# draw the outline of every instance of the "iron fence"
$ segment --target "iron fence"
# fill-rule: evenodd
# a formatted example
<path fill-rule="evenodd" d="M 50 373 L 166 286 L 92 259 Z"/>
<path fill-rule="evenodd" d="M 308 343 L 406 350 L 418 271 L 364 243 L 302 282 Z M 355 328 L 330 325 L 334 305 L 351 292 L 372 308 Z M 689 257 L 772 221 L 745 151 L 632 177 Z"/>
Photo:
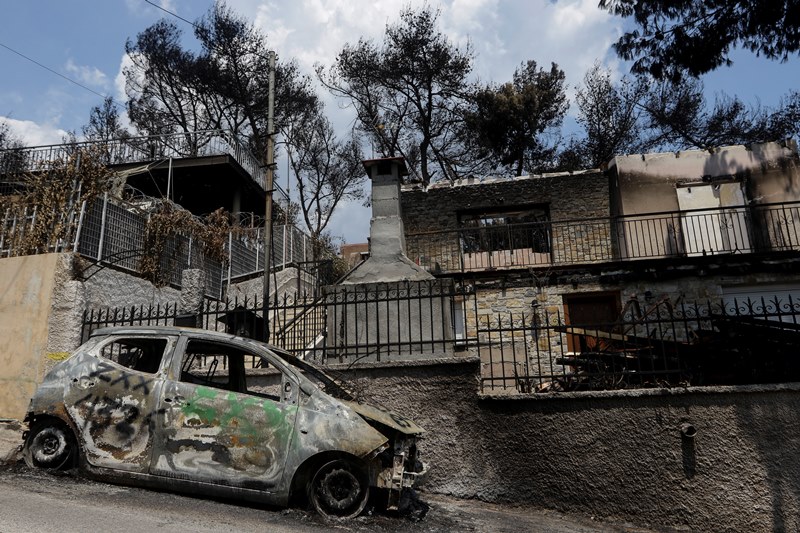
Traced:
<path fill-rule="evenodd" d="M 241 336 L 263 340 L 265 335 L 265 324 L 263 318 L 263 299 L 257 296 L 219 300 L 209 298 L 205 300 L 198 314 L 183 314 L 178 303 L 171 303 L 145 306 L 111 307 L 86 310 L 83 314 L 81 339 L 84 343 L 95 329 L 116 326 L 158 326 L 175 325 L 229 333 Z M 270 303 L 269 326 L 271 344 L 281 347 L 301 357 L 312 359 L 318 349 L 324 349 L 325 311 L 324 306 L 318 306 L 319 298 L 308 291 L 293 294 L 273 295 Z"/>
<path fill-rule="evenodd" d="M 323 364 L 392 360 L 449 355 L 464 342 L 462 322 L 467 304 L 462 291 L 449 280 L 431 280 L 422 282 L 326 287 L 321 294 L 302 292 L 273 295 L 269 305 L 269 342 L 304 358 Z M 83 317 L 83 338 L 98 327 L 121 325 L 185 325 L 264 339 L 263 299 L 255 298 L 207 299 L 199 313 L 190 317 L 181 317 L 176 304 L 87 310 Z"/>
<path fill-rule="evenodd" d="M 524 223 L 407 234 L 407 246 L 411 257 L 434 272 L 445 274 L 493 270 L 657 258 L 702 256 L 720 254 L 800 250 L 800 201 L 742 207 L 689 210 L 604 218 Z"/>
<path fill-rule="evenodd" d="M 482 364 L 481 389 L 489 393 L 519 393 L 689 386 L 772 383 L 800 381 L 800 359 L 795 351 L 800 342 L 800 300 L 777 296 L 773 298 L 672 303 L 665 299 L 641 307 L 636 299 L 616 321 L 604 323 L 571 323 L 561 311 L 536 311 L 526 314 L 479 315 L 476 328 L 477 342 Z"/>
<path fill-rule="evenodd" d="M 534 309 L 526 313 L 489 313 L 470 290 L 438 279 L 434 282 L 337 288 L 317 297 L 308 293 L 281 296 L 270 301 L 270 342 L 303 358 L 325 365 L 437 358 L 471 355 L 481 358 L 480 390 L 487 394 L 512 394 L 641 388 L 773 383 L 800 381 L 800 301 L 789 296 L 747 300 L 728 299 L 717 302 L 671 302 L 665 298 L 651 304 L 632 299 L 616 321 L 603 323 L 573 323 L 559 310 Z M 264 339 L 262 303 L 258 298 L 220 301 L 206 300 L 200 315 L 181 316 L 176 305 L 90 310 L 83 315 L 84 339 L 95 328 L 110 325 L 188 325 Z"/>

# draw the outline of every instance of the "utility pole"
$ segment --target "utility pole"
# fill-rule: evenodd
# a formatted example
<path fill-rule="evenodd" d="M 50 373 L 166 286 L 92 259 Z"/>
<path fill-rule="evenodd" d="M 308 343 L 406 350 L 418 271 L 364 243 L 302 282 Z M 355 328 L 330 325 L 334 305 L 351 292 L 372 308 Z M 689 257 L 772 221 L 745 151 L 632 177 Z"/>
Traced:
<path fill-rule="evenodd" d="M 271 264 L 273 193 L 274 183 L 274 104 L 275 82 L 275 66 L 276 56 L 274 51 L 269 51 L 268 101 L 268 114 L 266 152 L 266 201 L 265 212 L 264 253 L 263 309 L 264 331 L 264 341 L 268 343 L 270 336 L 269 306 L 270 288 L 270 270 Z"/>

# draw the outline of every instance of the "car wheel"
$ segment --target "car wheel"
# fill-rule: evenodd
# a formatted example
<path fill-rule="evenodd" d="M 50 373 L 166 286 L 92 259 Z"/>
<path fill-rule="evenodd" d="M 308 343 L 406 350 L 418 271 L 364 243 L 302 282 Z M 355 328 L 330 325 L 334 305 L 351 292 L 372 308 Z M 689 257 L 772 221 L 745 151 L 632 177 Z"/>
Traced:
<path fill-rule="evenodd" d="M 29 434 L 25 444 L 24 457 L 27 464 L 32 467 L 57 470 L 71 468 L 74 464 L 77 450 L 77 446 L 72 432 L 63 424 L 55 421 L 44 421 L 34 425 Z"/>
<path fill-rule="evenodd" d="M 318 513 L 326 517 L 351 518 L 360 514 L 365 507 L 369 497 L 369 483 L 363 469 L 351 461 L 343 460 L 336 460 L 325 464 L 317 470 L 308 487 L 308 494 L 310 503 Z"/>

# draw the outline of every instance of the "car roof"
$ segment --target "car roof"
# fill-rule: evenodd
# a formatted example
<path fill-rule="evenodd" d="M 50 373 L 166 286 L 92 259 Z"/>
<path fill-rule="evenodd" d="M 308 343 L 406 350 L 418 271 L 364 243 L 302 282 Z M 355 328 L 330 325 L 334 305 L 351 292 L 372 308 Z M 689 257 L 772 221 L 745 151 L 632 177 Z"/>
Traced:
<path fill-rule="evenodd" d="M 163 335 L 184 335 L 209 339 L 245 341 L 256 342 L 262 345 L 266 345 L 262 341 L 238 336 L 222 332 L 188 327 L 166 326 L 115 326 L 99 328 L 94 330 L 90 333 L 90 337 L 110 335 L 118 335 L 133 334 L 140 335 L 144 334 Z"/>

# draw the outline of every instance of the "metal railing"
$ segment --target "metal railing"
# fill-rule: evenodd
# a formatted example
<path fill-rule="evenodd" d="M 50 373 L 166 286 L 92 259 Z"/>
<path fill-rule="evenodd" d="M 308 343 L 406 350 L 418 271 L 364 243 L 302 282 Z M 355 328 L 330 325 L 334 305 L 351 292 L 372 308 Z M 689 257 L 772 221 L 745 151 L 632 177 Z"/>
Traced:
<path fill-rule="evenodd" d="M 265 170 L 258 160 L 235 134 L 226 130 L 208 130 L 203 131 L 175 133 L 160 135 L 130 137 L 101 141 L 89 141 L 0 150 L 0 182 L 13 182 L 19 174 L 47 169 L 51 162 L 61 159 L 79 150 L 91 149 L 100 153 L 102 164 L 114 165 L 149 162 L 174 158 L 200 157 L 219 155 L 230 155 L 262 189 L 266 189 Z M 280 199 L 285 200 L 288 195 L 275 183 L 275 191 Z"/>
<path fill-rule="evenodd" d="M 198 327 L 207 330 L 224 332 L 264 340 L 263 300 L 257 296 L 219 300 L 206 298 L 198 315 L 183 315 L 177 302 L 157 305 L 93 309 L 83 311 L 82 342 L 87 341 L 92 330 L 110 326 L 143 325 L 176 325 Z M 282 347 L 303 357 L 312 358 L 316 350 L 324 344 L 325 317 L 324 306 L 318 306 L 320 299 L 307 292 L 293 294 L 273 295 L 270 305 L 271 310 L 269 326 L 271 334 L 270 339 L 271 344 Z"/>
<path fill-rule="evenodd" d="M 585 264 L 642 259 L 701 256 L 736 253 L 740 254 L 770 251 L 800 251 L 800 201 L 749 206 L 690 210 L 590 219 L 582 219 L 490 226 L 406 234 L 408 256 L 433 272 L 442 274 L 559 265 Z"/>
<path fill-rule="evenodd" d="M 376 284 L 368 286 L 337 286 L 318 296 L 305 291 L 292 294 L 273 295 L 269 305 L 270 342 L 303 358 L 323 364 L 388 361 L 418 357 L 422 354 L 442 355 L 453 352 L 463 340 L 456 331 L 464 331 L 456 322 L 465 316 L 463 294 L 448 280 L 431 280 L 420 282 L 403 282 L 396 284 Z M 259 339 L 264 338 L 263 299 L 257 298 L 207 300 L 198 316 L 192 323 L 205 329 L 234 333 Z M 117 325 L 162 325 L 175 322 L 179 315 L 176 303 L 160 306 L 92 309 L 83 314 L 83 339 L 95 328 Z"/>
<path fill-rule="evenodd" d="M 66 235 L 52 240 L 35 253 L 73 251 L 102 265 L 112 265 L 136 274 L 140 273 L 139 262 L 143 252 L 148 213 L 137 206 L 106 194 L 92 203 L 83 202 L 65 215 Z M 224 286 L 243 278 L 256 276 L 263 272 L 263 228 L 237 229 L 229 233 L 225 243 L 225 265 L 204 255 L 191 236 L 176 235 L 168 240 L 161 261 L 161 270 L 168 273 L 168 283 L 180 287 L 182 269 L 199 268 L 205 270 L 207 295 L 218 298 L 222 296 Z M 306 264 L 313 258 L 314 244 L 311 238 L 293 225 L 273 226 L 273 240 L 271 270 L 278 270 L 293 264 Z M 17 212 L 9 208 L 0 214 L 0 258 L 31 253 L 24 245 L 25 235 L 30 232 L 36 221 L 36 209 Z"/>
<path fill-rule="evenodd" d="M 772 298 L 671 303 L 665 299 L 648 306 L 631 305 L 616 321 L 599 324 L 570 323 L 561 312 L 537 311 L 525 314 L 480 315 L 475 329 L 482 365 L 481 390 L 487 393 L 523 393 L 665 387 L 775 383 L 800 381 L 800 360 L 796 348 L 800 342 L 800 300 L 777 296 Z"/>
<path fill-rule="evenodd" d="M 301 357 L 324 365 L 386 362 L 471 355 L 481 358 L 480 391 L 489 394 L 514 394 L 617 389 L 775 383 L 800 381 L 800 300 L 788 296 L 741 300 L 730 298 L 714 302 L 672 302 L 664 297 L 654 303 L 631 298 L 618 319 L 602 323 L 571 322 L 560 310 L 536 308 L 524 313 L 491 313 L 478 303 L 475 294 L 443 280 L 352 288 L 341 286 L 317 299 L 307 293 L 284 295 L 270 302 L 270 342 Z M 207 301 L 199 317 L 191 318 L 191 323 L 206 329 L 222 331 L 263 339 L 262 302 L 257 299 Z M 178 316 L 176 305 L 93 310 L 84 313 L 84 339 L 95 328 L 110 325 L 172 324 Z"/>

